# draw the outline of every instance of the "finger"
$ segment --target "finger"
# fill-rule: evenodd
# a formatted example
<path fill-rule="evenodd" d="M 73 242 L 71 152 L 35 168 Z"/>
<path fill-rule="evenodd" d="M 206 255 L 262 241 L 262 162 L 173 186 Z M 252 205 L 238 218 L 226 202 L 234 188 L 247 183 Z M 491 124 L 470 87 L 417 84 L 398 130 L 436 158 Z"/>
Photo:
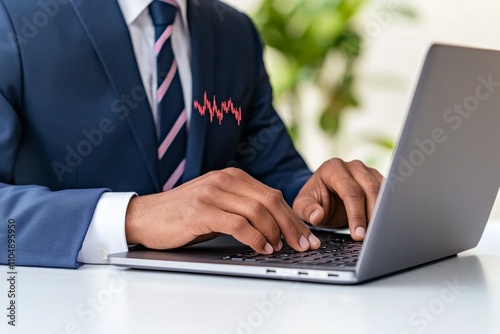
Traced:
<path fill-rule="evenodd" d="M 300 218 L 310 223 L 315 226 L 323 225 L 326 221 L 332 217 L 327 217 L 327 213 L 333 212 L 330 190 L 321 183 L 323 182 L 308 182 L 301 190 L 297 196 L 293 204 L 293 208 Z M 314 176 L 311 178 L 320 178 L 315 176 Z"/>
<path fill-rule="evenodd" d="M 334 167 L 329 169 L 328 173 L 322 173 L 320 174 L 324 183 L 332 192 L 336 192 L 343 202 L 346 210 L 350 232 L 353 239 L 356 240 L 363 240 L 366 232 L 367 221 L 366 206 L 366 201 L 365 194 L 362 188 L 350 173 L 345 163 L 339 159 L 333 159 L 329 161 Z"/>
<path fill-rule="evenodd" d="M 375 207 L 376 202 L 380 188 L 381 184 L 378 180 L 368 169 L 362 162 L 353 162 L 347 165 L 348 169 L 351 174 L 364 191 L 366 199 L 367 219 L 370 220 Z"/>
<path fill-rule="evenodd" d="M 267 241 L 263 234 L 256 229 L 242 216 L 226 212 L 219 210 L 218 214 L 211 215 L 209 220 L 205 222 L 212 232 L 224 233 L 232 236 L 243 244 L 247 245 L 259 253 L 264 254 L 273 254 L 273 248 Z"/>
<path fill-rule="evenodd" d="M 274 250 L 277 251 L 281 250 L 282 246 L 280 229 L 272 216 L 264 205 L 258 201 L 250 198 L 225 192 L 221 190 L 217 190 L 211 198 L 212 204 L 226 212 L 242 216 L 255 228 L 262 233 L 268 242 L 272 245 Z"/>
<path fill-rule="evenodd" d="M 289 206 L 285 201 L 280 191 L 271 188 L 261 183 L 242 171 L 234 168 L 224 169 L 224 172 L 235 177 L 231 182 L 231 191 L 236 194 L 251 198 L 263 204 L 271 215 L 279 227 L 288 244 L 297 251 L 304 251 L 310 248 L 315 249 L 320 246 L 320 242 L 318 238 L 314 236 L 303 222 Z"/>
<path fill-rule="evenodd" d="M 293 208 L 301 219 L 308 222 L 314 226 L 318 226 L 324 221 L 325 217 L 325 211 L 323 208 L 312 194 L 312 193 L 305 190 L 303 194 L 299 194 L 296 198 L 293 204 Z"/>
<path fill-rule="evenodd" d="M 379 183 L 382 183 L 384 180 L 384 178 L 382 174 L 377 170 L 373 168 L 368 168 L 368 169 L 373 176 L 377 179 Z"/>
<path fill-rule="evenodd" d="M 293 248 L 298 251 L 305 251 L 309 249 L 318 249 L 321 245 L 320 240 L 311 232 L 307 226 L 303 221 L 299 219 L 296 221 L 292 220 L 298 217 L 296 214 L 286 203 L 284 204 L 288 207 L 287 212 L 290 216 L 289 225 L 281 228 L 283 232 L 284 237 L 288 244 Z M 298 242 L 297 243 L 296 235 L 300 235 Z M 296 232 L 298 229 L 298 233 Z"/>
<path fill-rule="evenodd" d="M 209 173 L 212 179 L 207 181 L 207 176 L 194 191 L 199 199 L 193 201 L 191 205 L 198 214 L 194 220 L 200 220 L 199 212 L 203 212 L 203 217 L 213 220 L 213 215 L 222 212 L 226 212 L 244 218 L 247 223 L 251 225 L 264 235 L 265 239 L 274 247 L 270 248 L 277 251 L 282 248 L 281 235 L 280 229 L 273 218 L 262 204 L 250 198 L 231 193 L 228 184 L 235 186 L 239 186 L 233 177 L 218 173 Z M 195 235 L 204 235 L 210 232 L 201 228 L 193 229 Z M 223 185 L 226 189 L 221 189 L 221 185 Z M 204 223 L 211 224 L 210 220 Z M 207 215 L 210 211 L 211 215 Z"/>

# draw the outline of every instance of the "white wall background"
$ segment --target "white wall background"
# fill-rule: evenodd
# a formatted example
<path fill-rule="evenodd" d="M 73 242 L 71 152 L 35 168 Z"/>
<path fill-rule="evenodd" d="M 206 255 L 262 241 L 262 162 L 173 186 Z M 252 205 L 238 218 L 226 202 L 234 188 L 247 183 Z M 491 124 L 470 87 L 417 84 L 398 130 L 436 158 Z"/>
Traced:
<path fill-rule="evenodd" d="M 385 172 L 390 160 L 390 153 L 370 143 L 366 138 L 372 135 L 383 135 L 395 140 L 402 126 L 426 51 L 431 43 L 438 42 L 497 49 L 500 49 L 500 2 L 496 0 L 477 0 L 473 1 L 461 0 L 372 0 L 359 21 L 366 41 L 364 55 L 359 68 L 360 77 L 358 90 L 363 106 L 358 110 L 347 113 L 343 120 L 342 133 L 335 142 L 323 136 L 317 126 L 317 117 L 311 114 L 314 110 L 314 96 L 311 92 L 311 102 L 303 107 L 309 110 L 302 120 L 305 127 L 299 149 L 311 167 L 316 168 L 325 160 L 333 154 L 348 160 L 361 159 Z M 392 13 L 390 9 L 395 6 L 409 6 L 417 10 L 418 16 L 416 21 L 405 20 Z M 227 0 L 232 4 L 244 11 L 251 11 L 259 1 Z M 500 220 L 500 200 L 497 200 L 492 216 Z"/>

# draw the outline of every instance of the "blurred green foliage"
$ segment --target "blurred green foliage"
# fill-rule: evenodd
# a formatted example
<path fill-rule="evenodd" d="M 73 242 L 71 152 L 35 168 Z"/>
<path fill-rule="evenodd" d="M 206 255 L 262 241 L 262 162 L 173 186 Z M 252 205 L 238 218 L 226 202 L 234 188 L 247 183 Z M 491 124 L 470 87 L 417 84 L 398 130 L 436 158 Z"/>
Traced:
<path fill-rule="evenodd" d="M 307 81 L 311 82 L 321 90 L 326 99 L 325 107 L 321 114 L 320 126 L 328 134 L 335 135 L 340 127 L 340 115 L 349 107 L 355 107 L 360 104 L 354 88 L 356 81 L 355 65 L 362 53 L 364 32 L 355 19 L 369 0 L 263 0 L 253 17 L 266 46 L 281 55 L 279 65 L 271 70 L 271 79 L 277 100 L 286 98 L 291 101 L 292 117 L 291 123 L 288 124 L 292 137 L 296 139 L 298 130 L 297 113 L 299 94 L 298 89 L 301 83 Z M 340 76 L 333 79 L 324 73 L 325 66 L 330 57 L 334 57 Z M 391 19 L 394 12 L 408 16 L 415 15 L 410 8 L 398 6 L 387 12 Z"/>

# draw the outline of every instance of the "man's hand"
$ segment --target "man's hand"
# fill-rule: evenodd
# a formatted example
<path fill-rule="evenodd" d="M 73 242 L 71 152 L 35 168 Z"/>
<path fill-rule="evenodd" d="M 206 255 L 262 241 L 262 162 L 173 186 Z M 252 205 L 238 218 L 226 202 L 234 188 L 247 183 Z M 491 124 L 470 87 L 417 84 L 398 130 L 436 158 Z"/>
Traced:
<path fill-rule="evenodd" d="M 153 249 L 170 249 L 209 239 L 219 233 L 228 234 L 262 254 L 269 254 L 282 249 L 281 234 L 291 247 L 298 251 L 305 251 L 309 249 L 316 249 L 321 245 L 319 241 L 291 208 L 287 205 L 279 191 L 272 189 L 257 181 L 241 170 L 232 168 L 211 172 L 170 191 L 159 194 L 133 198 L 128 207 L 126 218 L 126 230 L 127 242 L 131 244 L 140 244 Z"/>
<path fill-rule="evenodd" d="M 383 178 L 381 174 L 374 169 L 366 167 L 361 161 L 345 162 L 339 159 L 335 158 L 324 163 L 314 174 L 301 190 L 293 203 L 293 208 L 298 214 L 300 218 L 315 226 L 323 225 L 333 227 L 342 227 L 348 223 L 352 238 L 356 240 L 363 240 L 366 231 L 367 223 L 372 215 Z"/>

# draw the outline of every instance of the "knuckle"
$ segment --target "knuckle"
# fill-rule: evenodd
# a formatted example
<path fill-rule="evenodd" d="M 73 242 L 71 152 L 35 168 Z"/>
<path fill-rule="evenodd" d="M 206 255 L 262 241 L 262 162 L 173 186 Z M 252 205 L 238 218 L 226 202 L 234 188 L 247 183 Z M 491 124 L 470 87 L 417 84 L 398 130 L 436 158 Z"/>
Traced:
<path fill-rule="evenodd" d="M 346 177 L 347 178 L 342 178 L 339 182 L 344 190 L 344 192 L 345 196 L 349 198 L 360 199 L 364 199 L 365 196 L 363 191 L 361 187 L 355 182 L 350 178 Z"/>
<path fill-rule="evenodd" d="M 221 171 L 217 171 L 216 173 L 215 171 L 211 179 L 214 183 L 224 188 L 225 187 L 231 182 L 231 175 L 225 172 Z"/>
<path fill-rule="evenodd" d="M 215 177 L 215 174 L 216 176 L 219 172 L 220 174 L 220 171 L 214 170 L 215 171 L 210 171 L 206 173 L 206 176 L 211 179 Z"/>
<path fill-rule="evenodd" d="M 366 167 L 364 163 L 362 161 L 358 160 L 354 160 L 349 163 L 349 164 L 356 169 L 366 169 Z"/>
<path fill-rule="evenodd" d="M 249 205 L 251 212 L 252 215 L 256 217 L 260 217 L 264 215 L 266 210 L 265 206 L 261 203 L 259 201 L 253 200 L 251 201 L 250 201 Z"/>
<path fill-rule="evenodd" d="M 246 173 L 242 170 L 238 168 L 234 167 L 230 167 L 223 170 L 223 171 L 231 175 L 236 176 L 240 176 Z"/>
<path fill-rule="evenodd" d="M 268 201 L 271 205 L 276 206 L 282 203 L 284 200 L 282 192 L 280 190 L 272 189 L 269 194 L 267 198 Z"/>
<path fill-rule="evenodd" d="M 366 216 L 358 212 L 355 212 L 350 215 L 349 220 L 352 221 L 364 224 L 366 223 Z"/>
<path fill-rule="evenodd" d="M 295 235 L 299 235 L 301 231 L 300 230 L 299 226 L 296 223 L 292 222 L 289 225 L 288 230 L 291 234 Z"/>
<path fill-rule="evenodd" d="M 192 198 L 189 203 L 189 209 L 184 210 L 176 216 L 183 218 L 185 220 L 183 221 L 188 221 L 199 222 L 200 220 L 200 215 L 210 209 L 209 206 L 203 198 L 197 197 L 196 198 Z"/>
<path fill-rule="evenodd" d="M 233 174 L 234 173 L 236 173 L 240 170 L 237 168 L 233 167 L 230 167 L 226 168 L 222 171 Z"/>
<path fill-rule="evenodd" d="M 347 190 L 346 195 L 349 198 L 355 199 L 359 199 L 361 200 L 365 198 L 365 194 L 363 190 L 359 187 L 355 186 L 353 186 Z"/>
<path fill-rule="evenodd" d="M 339 158 L 332 158 L 323 164 L 322 167 L 325 166 L 325 167 L 327 166 L 335 168 L 336 169 L 345 167 L 344 166 L 344 161 Z"/>
<path fill-rule="evenodd" d="M 241 234 L 246 228 L 248 224 L 248 222 L 245 218 L 241 217 L 232 217 L 229 223 L 231 234 Z"/>
<path fill-rule="evenodd" d="M 214 184 L 210 184 L 210 183 L 200 188 L 202 189 L 200 189 L 198 192 L 194 192 L 194 198 L 200 201 L 204 201 L 207 198 L 209 198 L 216 192 L 217 188 Z"/>
<path fill-rule="evenodd" d="M 381 187 L 380 185 L 376 183 L 371 183 L 367 188 L 367 194 L 375 196 L 379 194 L 380 188 Z"/>

